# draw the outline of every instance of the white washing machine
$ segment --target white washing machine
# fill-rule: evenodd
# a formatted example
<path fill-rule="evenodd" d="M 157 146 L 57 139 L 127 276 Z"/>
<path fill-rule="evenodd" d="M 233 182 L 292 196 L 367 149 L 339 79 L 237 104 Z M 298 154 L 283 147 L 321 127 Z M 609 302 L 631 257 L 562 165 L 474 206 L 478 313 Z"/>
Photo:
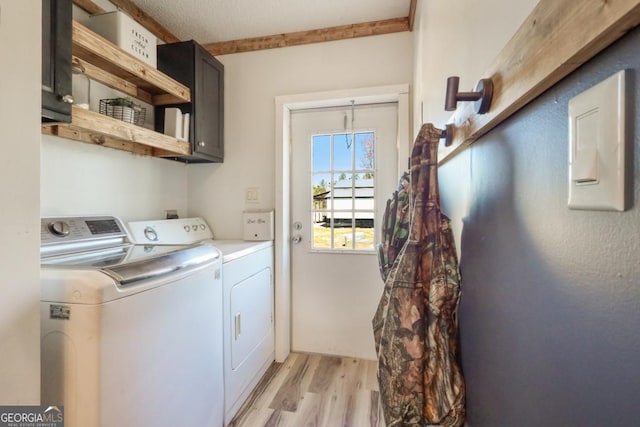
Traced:
<path fill-rule="evenodd" d="M 209 245 L 179 246 L 136 246 L 129 244 L 123 224 L 115 217 L 77 217 L 73 218 L 44 218 L 41 223 L 41 404 L 64 406 L 65 427 L 221 426 L 223 421 L 222 298 L 220 251 Z"/>
<path fill-rule="evenodd" d="M 230 422 L 273 361 L 275 357 L 274 322 L 273 313 L 273 241 L 214 240 L 212 232 L 207 223 L 201 218 L 181 219 L 133 222 L 128 224 L 132 238 L 138 243 L 175 244 L 210 243 L 223 253 L 222 275 L 223 279 L 224 345 L 225 425 Z"/>

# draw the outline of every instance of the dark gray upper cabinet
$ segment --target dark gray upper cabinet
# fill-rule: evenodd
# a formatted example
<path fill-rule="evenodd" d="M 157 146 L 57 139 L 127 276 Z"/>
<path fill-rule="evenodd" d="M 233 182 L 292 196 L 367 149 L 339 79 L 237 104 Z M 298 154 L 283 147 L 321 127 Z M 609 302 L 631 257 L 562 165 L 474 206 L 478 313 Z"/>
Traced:
<path fill-rule="evenodd" d="M 42 0 L 42 110 L 41 114 L 42 122 L 71 122 L 72 88 L 71 64 L 72 54 L 72 0 Z"/>
<path fill-rule="evenodd" d="M 170 107 L 179 107 L 183 113 L 190 113 L 190 119 L 189 140 L 192 145 L 193 155 L 188 157 L 178 157 L 174 159 L 190 163 L 223 162 L 224 152 L 224 65 L 217 60 L 195 41 L 182 42 L 160 45 L 157 48 L 158 69 L 191 89 L 191 103 L 184 104 L 157 106 L 155 110 L 155 123 L 157 132 L 164 132 L 165 108 Z"/>

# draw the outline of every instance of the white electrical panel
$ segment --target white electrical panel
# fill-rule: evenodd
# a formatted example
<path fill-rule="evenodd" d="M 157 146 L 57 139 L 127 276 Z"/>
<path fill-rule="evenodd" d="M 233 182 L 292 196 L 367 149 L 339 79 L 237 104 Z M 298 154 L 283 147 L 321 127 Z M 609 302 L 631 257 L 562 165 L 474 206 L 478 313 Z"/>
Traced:
<path fill-rule="evenodd" d="M 625 207 L 625 71 L 623 70 L 569 100 L 569 193 L 568 204 L 570 209 L 623 211 Z"/>

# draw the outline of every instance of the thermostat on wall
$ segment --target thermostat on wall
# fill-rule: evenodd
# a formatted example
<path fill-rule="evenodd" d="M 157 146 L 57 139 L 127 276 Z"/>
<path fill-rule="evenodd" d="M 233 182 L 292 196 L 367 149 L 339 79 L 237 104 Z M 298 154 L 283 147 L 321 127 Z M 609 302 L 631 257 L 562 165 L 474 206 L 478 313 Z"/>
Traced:
<path fill-rule="evenodd" d="M 249 241 L 265 241 L 274 239 L 274 210 L 269 211 L 247 211 L 243 212 L 243 218 L 244 222 L 243 226 L 244 234 L 243 239 Z"/>

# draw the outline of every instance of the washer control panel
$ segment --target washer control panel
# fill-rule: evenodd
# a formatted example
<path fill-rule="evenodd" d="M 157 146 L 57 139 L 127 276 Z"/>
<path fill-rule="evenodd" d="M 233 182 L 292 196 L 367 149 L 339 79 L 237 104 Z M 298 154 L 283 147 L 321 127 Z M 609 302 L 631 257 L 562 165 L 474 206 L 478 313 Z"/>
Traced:
<path fill-rule="evenodd" d="M 207 223 L 201 218 L 196 217 L 192 218 L 186 218 L 162 220 L 136 221 L 128 223 L 131 238 L 137 244 L 147 244 L 149 243 L 167 245 L 184 244 L 189 244 L 198 242 L 208 239 L 213 239 L 213 234 Z"/>
<path fill-rule="evenodd" d="M 122 223 L 117 217 L 107 216 L 98 216 L 94 217 L 69 217 L 41 218 L 41 246 L 53 245 L 63 243 L 69 243 L 116 238 L 121 239 L 126 238 L 126 230 Z"/>

